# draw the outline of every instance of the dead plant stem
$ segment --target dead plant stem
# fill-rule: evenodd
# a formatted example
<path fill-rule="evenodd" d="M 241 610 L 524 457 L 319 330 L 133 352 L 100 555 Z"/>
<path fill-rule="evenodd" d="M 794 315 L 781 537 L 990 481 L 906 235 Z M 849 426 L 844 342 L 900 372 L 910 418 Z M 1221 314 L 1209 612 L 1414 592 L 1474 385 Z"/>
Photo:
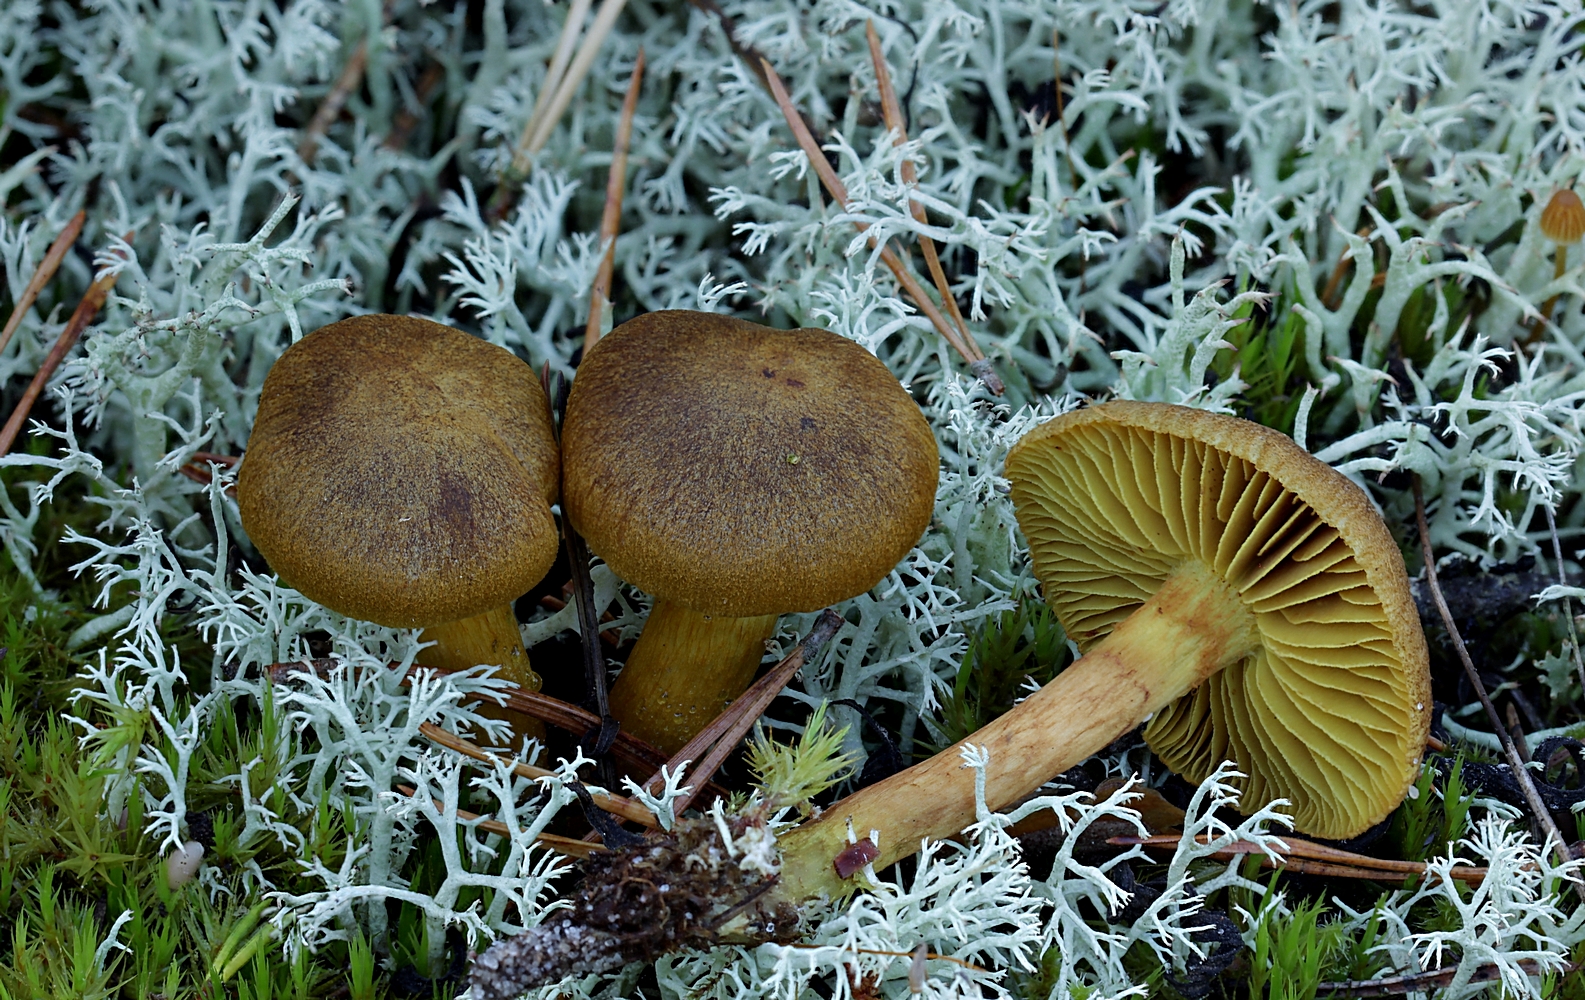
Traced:
<path fill-rule="evenodd" d="M 778 105 L 809 163 L 830 195 L 844 211 L 848 211 L 848 193 L 796 108 L 778 75 L 767 60 L 761 61 L 767 83 Z M 891 249 L 871 235 L 868 242 L 871 247 L 878 247 L 881 260 L 907 294 L 948 344 L 955 349 L 974 372 L 984 380 L 985 359 L 959 337 L 910 271 Z M 853 224 L 862 233 L 869 229 L 868 224 L 855 220 Z M 987 388 L 995 388 L 987 381 Z"/>
<path fill-rule="evenodd" d="M 770 704 L 803 665 L 812 660 L 843 624 L 842 617 L 829 608 L 819 615 L 807 636 L 779 663 L 752 685 L 707 726 L 697 734 L 668 761 L 667 771 L 673 773 L 690 761 L 697 761 L 692 773 L 692 788 L 673 808 L 677 814 L 685 810 L 704 789 L 705 785 Z M 657 772 L 644 786 L 653 794 L 663 787 L 662 775 Z"/>
<path fill-rule="evenodd" d="M 960 338 L 972 357 L 970 366 L 994 394 L 1001 395 L 1006 390 L 989 363 L 966 324 L 941 266 L 934 242 L 929 236 L 920 233 L 917 238 L 929 272 L 948 314 L 954 323 Z M 895 136 L 894 145 L 902 145 L 908 141 L 906 125 L 873 22 L 866 20 L 866 37 L 878 85 L 885 124 Z M 905 157 L 900 162 L 901 178 L 911 191 L 917 187 L 917 174 L 913 161 Z M 925 207 L 910 195 L 908 203 L 911 216 L 921 225 L 929 225 Z"/>
<path fill-rule="evenodd" d="M 585 357 L 602 336 L 609 307 L 614 264 L 615 245 L 618 234 L 626 181 L 627 163 L 633 120 L 644 74 L 645 50 L 640 46 L 626 91 L 614 140 L 605 200 L 599 234 L 604 251 L 593 285 L 584 345 Z"/>
<path fill-rule="evenodd" d="M 86 219 L 86 210 L 79 210 L 68 222 L 51 245 L 16 303 L 0 337 L 0 353 L 6 348 L 25 315 L 49 281 L 54 277 L 66 254 L 81 232 Z"/>
<path fill-rule="evenodd" d="M 1430 539 L 1420 477 L 1416 472 L 1412 477 L 1417 529 L 1419 533 L 1429 591 L 1460 661 L 1490 720 L 1511 770 L 1551 850 L 1563 861 L 1568 861 L 1567 844 L 1534 786 L 1526 766 L 1496 710 L 1462 639 L 1438 583 L 1435 558 Z M 1585 899 L 1585 886 L 1576 885 L 1577 889 Z"/>
<path fill-rule="evenodd" d="M 110 271 L 103 274 L 92 283 L 31 381 L 0 434 L 0 456 L 7 454 L 16 440 L 32 407 L 55 371 L 103 306 L 119 275 L 118 271 Z M 130 240 L 133 234 L 129 232 L 122 239 Z"/>
<path fill-rule="evenodd" d="M 1585 657 L 1582 656 L 1579 644 L 1578 632 L 1574 619 L 1571 599 L 1565 595 L 1562 600 L 1565 621 L 1571 651 L 1582 686 L 1582 691 L 1585 691 Z M 1549 504 L 1544 506 L 1560 586 L 1567 587 L 1567 575 L 1553 507 Z"/>

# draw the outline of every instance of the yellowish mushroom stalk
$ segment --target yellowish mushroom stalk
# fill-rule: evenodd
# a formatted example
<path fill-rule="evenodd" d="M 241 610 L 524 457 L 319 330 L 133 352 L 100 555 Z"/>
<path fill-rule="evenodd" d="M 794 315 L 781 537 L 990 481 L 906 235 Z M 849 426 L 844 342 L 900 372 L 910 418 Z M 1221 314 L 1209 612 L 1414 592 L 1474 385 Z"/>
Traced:
<path fill-rule="evenodd" d="M 531 668 L 512 605 L 505 603 L 482 614 L 459 620 L 425 627 L 420 637 L 422 641 L 436 643 L 420 655 L 421 662 L 448 670 L 461 670 L 482 664 L 500 666 L 499 676 L 528 691 L 540 691 L 543 679 Z"/>
<path fill-rule="evenodd" d="M 1167 765 L 1197 783 L 1226 759 L 1239 765 L 1246 809 L 1284 797 L 1299 830 L 1332 839 L 1357 835 L 1390 813 L 1416 776 L 1430 716 L 1427 654 L 1400 553 L 1363 491 L 1278 433 L 1236 418 L 1160 404 L 1116 402 L 1061 416 L 1028 434 L 1007 459 L 1014 503 L 1048 601 L 1084 655 L 1036 694 L 964 741 L 988 749 L 987 805 L 1003 810 L 1147 719 L 1145 738 Z M 963 767 L 958 745 L 830 807 L 821 818 L 784 835 L 780 898 L 796 900 L 849 888 L 831 863 L 852 830 L 861 838 L 876 830 L 879 867 L 917 851 L 922 840 L 950 837 L 974 821 L 973 773 Z"/>
<path fill-rule="evenodd" d="M 626 660 L 623 673 L 610 692 L 609 703 L 612 716 L 623 721 L 623 729 L 654 745 L 675 752 L 749 687 L 766 652 L 764 643 L 774 635 L 779 615 L 736 617 L 704 615 L 670 600 L 657 599 L 641 634 Z"/>

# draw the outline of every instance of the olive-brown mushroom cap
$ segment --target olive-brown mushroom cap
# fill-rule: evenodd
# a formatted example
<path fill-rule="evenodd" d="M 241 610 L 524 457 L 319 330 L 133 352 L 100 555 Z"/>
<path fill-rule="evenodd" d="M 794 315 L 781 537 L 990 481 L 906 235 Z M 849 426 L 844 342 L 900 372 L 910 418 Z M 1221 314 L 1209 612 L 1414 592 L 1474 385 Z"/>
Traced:
<path fill-rule="evenodd" d="M 513 600 L 544 577 L 555 557 L 559 541 L 549 506 L 558 495 L 559 461 L 546 397 L 532 369 L 509 351 L 435 322 L 412 317 L 375 315 L 350 318 L 319 329 L 285 351 L 267 375 L 238 483 L 238 501 L 246 531 L 281 579 L 323 605 L 350 616 L 394 627 L 427 627 L 472 616 Z"/>
<path fill-rule="evenodd" d="M 882 362 L 851 341 L 818 329 L 779 330 L 707 312 L 665 311 L 642 315 L 615 329 L 584 358 L 573 384 L 563 426 L 564 508 L 577 530 L 620 577 L 644 590 L 704 613 L 740 617 L 816 609 L 870 589 L 908 553 L 930 522 L 938 473 L 937 448 L 923 413 Z"/>
<path fill-rule="evenodd" d="M 1391 812 L 1417 775 L 1432 709 L 1426 647 L 1400 553 L 1372 504 L 1358 487 L 1276 431 L 1232 417 L 1164 404 L 1117 401 L 1065 414 L 1030 432 L 1006 460 L 1013 501 L 1047 600 L 1080 648 L 1093 646 L 1146 600 L 1173 569 L 1192 559 L 1212 568 L 1254 617 L 1262 641 L 1255 652 L 1215 675 L 1149 720 L 1145 738 L 1169 767 L 1197 783 L 1225 759 L 1245 774 L 1245 802 L 1252 808 L 1278 797 L 1289 799 L 1298 829 L 1327 837 L 1356 836 Z"/>
<path fill-rule="evenodd" d="M 1572 189 L 1562 188 L 1554 193 L 1543 210 L 1540 220 L 1541 233 L 1551 242 L 1565 245 L 1577 242 L 1585 235 L 1585 205 Z"/>

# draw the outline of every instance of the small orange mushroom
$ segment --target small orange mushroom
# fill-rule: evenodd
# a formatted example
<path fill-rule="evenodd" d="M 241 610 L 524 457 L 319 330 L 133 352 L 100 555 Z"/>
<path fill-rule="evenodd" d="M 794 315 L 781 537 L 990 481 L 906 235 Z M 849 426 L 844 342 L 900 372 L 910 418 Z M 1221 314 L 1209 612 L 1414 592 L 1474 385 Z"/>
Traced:
<path fill-rule="evenodd" d="M 1572 189 L 1560 188 L 1550 198 L 1540 217 L 1540 230 L 1545 238 L 1556 245 L 1554 278 L 1561 278 L 1567 266 L 1567 246 L 1577 242 L 1585 235 L 1585 204 Z M 1558 296 L 1554 295 L 1543 306 L 1541 326 L 1548 321 Z"/>

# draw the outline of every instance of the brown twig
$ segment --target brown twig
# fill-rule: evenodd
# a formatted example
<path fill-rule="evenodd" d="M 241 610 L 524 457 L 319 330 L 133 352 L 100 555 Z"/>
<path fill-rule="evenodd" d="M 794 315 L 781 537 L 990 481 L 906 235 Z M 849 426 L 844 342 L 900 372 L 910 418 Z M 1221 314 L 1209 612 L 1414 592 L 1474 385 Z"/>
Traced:
<path fill-rule="evenodd" d="M 1335 309 L 1337 305 L 1335 299 L 1348 266 L 1352 259 L 1347 256 L 1347 247 L 1342 251 L 1336 264 L 1321 295 L 1321 300 L 1327 309 Z M 1360 228 L 1356 235 L 1364 237 L 1370 233 L 1370 226 Z"/>
<path fill-rule="evenodd" d="M 86 210 L 79 210 L 68 222 L 51 245 L 16 303 L 0 336 L 0 352 L 4 351 L 24 317 L 43 289 L 54 276 L 68 251 L 82 230 L 86 217 Z"/>
<path fill-rule="evenodd" d="M 1426 863 L 1375 858 L 1326 846 L 1299 838 L 1284 836 L 1280 840 L 1287 848 L 1281 860 L 1274 861 L 1253 843 L 1240 841 L 1216 852 L 1212 857 L 1226 861 L 1244 855 L 1261 854 L 1263 867 L 1325 876 L 1355 878 L 1400 883 L 1412 878 L 1424 877 L 1430 872 Z M 1139 846 L 1152 849 L 1176 849 L 1180 841 L 1179 834 L 1165 834 L 1147 837 L 1125 836 L 1109 838 L 1106 843 L 1116 846 Z M 1474 884 L 1482 882 L 1488 873 L 1488 868 L 1461 865 L 1453 867 L 1450 874 L 1454 880 Z M 1206 844 L 1209 838 L 1202 836 L 1197 841 Z"/>
<path fill-rule="evenodd" d="M 614 140 L 605 201 L 600 228 L 600 240 L 605 249 L 593 285 L 584 346 L 585 357 L 600 339 L 610 298 L 615 249 L 626 182 L 626 168 L 633 120 L 640 91 L 645 64 L 645 52 L 640 46 L 624 99 Z"/>
<path fill-rule="evenodd" d="M 939 295 L 958 332 L 961 341 L 973 356 L 970 367 L 995 395 L 1004 394 L 1005 387 L 989 363 L 966 324 L 941 266 L 934 242 L 929 236 L 920 233 L 917 238 L 929 272 Z M 877 80 L 884 120 L 887 128 L 895 134 L 894 145 L 903 145 L 907 140 L 906 125 L 873 22 L 866 20 L 866 37 Z M 899 163 L 902 180 L 909 188 L 917 188 L 917 174 L 912 160 L 905 158 Z M 927 214 L 922 204 L 910 197 L 908 204 L 911 215 L 920 225 L 928 225 Z"/>
<path fill-rule="evenodd" d="M 238 457 L 199 451 L 193 454 L 190 460 L 177 470 L 181 475 L 207 486 L 212 482 L 212 476 L 208 468 L 211 463 L 233 468 L 241 461 Z M 235 495 L 235 483 L 226 488 L 227 495 Z"/>
<path fill-rule="evenodd" d="M 1428 588 L 1457 655 L 1471 684 L 1483 706 L 1495 732 L 1514 777 L 1543 835 L 1562 862 L 1568 860 L 1567 844 L 1535 788 L 1528 771 L 1509 733 L 1498 714 L 1459 633 L 1438 583 L 1435 558 L 1430 538 L 1420 478 L 1416 472 L 1412 477 L 1417 529 L 1420 537 Z M 1576 885 L 1576 889 L 1585 897 L 1585 886 Z"/>
<path fill-rule="evenodd" d="M 401 150 L 406 144 L 413 130 L 422 119 L 422 111 L 427 108 L 430 99 L 445 77 L 444 68 L 440 62 L 431 59 L 420 77 L 414 93 L 414 104 L 418 111 L 405 107 L 395 115 L 392 130 L 381 144 L 384 149 Z"/>
<path fill-rule="evenodd" d="M 779 107 L 809 163 L 832 198 L 846 211 L 848 207 L 848 193 L 792 102 L 782 82 L 769 62 L 761 59 L 765 78 Z M 983 380 L 983 364 L 976 369 L 976 363 L 986 360 L 976 347 L 972 348 L 957 335 L 915 278 L 889 246 L 879 243 L 873 235 L 868 238 L 870 247 L 879 247 L 881 260 L 907 294 L 940 334 Z M 856 220 L 852 223 L 862 233 L 869 229 L 869 224 Z M 987 381 L 987 388 L 995 388 Z"/>
<path fill-rule="evenodd" d="M 366 38 L 359 42 L 350 55 L 337 80 L 317 109 L 298 146 L 298 154 L 305 164 L 312 164 L 317 154 L 318 140 L 327 133 L 330 127 L 339 116 L 348 98 L 361 84 L 368 60 L 368 42 Z"/>
<path fill-rule="evenodd" d="M 467 740 L 428 722 L 419 725 L 419 732 L 430 740 L 455 752 L 475 760 L 492 764 L 507 763 L 503 756 L 486 750 Z M 605 793 L 591 793 L 594 803 L 605 811 L 651 829 L 658 828 L 659 824 L 651 811 L 638 802 L 627 797 Z M 555 776 L 555 771 L 515 761 L 510 767 L 517 776 L 535 779 Z"/>
<path fill-rule="evenodd" d="M 1582 657 L 1577 630 L 1573 615 L 1571 599 L 1565 595 L 1562 599 L 1564 614 L 1571 650 L 1582 685 L 1582 690 L 1585 690 L 1585 657 Z M 1567 587 L 1567 574 L 1554 512 L 1549 503 L 1543 507 L 1548 524 L 1559 582 L 1561 586 Z"/>
<path fill-rule="evenodd" d="M 102 307 L 116 282 L 119 272 L 112 271 L 101 275 L 92 283 L 31 381 L 14 411 L 0 433 L 0 456 L 7 454 L 14 443 L 30 411 L 49 379 Z M 123 240 L 130 240 L 133 234 L 128 232 Z"/>
<path fill-rule="evenodd" d="M 538 124 L 554 95 L 577 46 L 583 24 L 593 0 L 573 0 L 568 9 L 557 44 L 538 93 L 535 104 L 521 133 L 508 169 L 508 177 L 520 181 L 527 177 L 531 164 L 531 144 L 537 131 Z"/>
<path fill-rule="evenodd" d="M 1458 967 L 1445 968 L 1374 980 L 1326 981 L 1318 983 L 1316 995 L 1361 998 L 1389 996 L 1423 992 L 1450 985 L 1457 976 Z M 1497 964 L 1484 964 L 1475 970 L 1469 981 L 1475 983 L 1496 981 L 1502 977 Z M 1543 970 L 1537 960 L 1523 959 L 1518 963 L 1528 975 L 1538 975 Z M 1572 963 L 1564 963 L 1563 973 L 1574 972 L 1579 967 Z"/>
<path fill-rule="evenodd" d="M 668 771 L 674 773 L 687 762 L 694 761 L 692 788 L 673 808 L 679 814 L 691 804 L 735 747 L 802 666 L 812 660 L 843 624 L 843 618 L 829 608 L 819 615 L 809 633 L 785 658 L 751 686 L 714 720 L 690 740 L 668 763 Z M 663 787 L 662 775 L 658 771 L 644 786 L 653 794 Z"/>
<path fill-rule="evenodd" d="M 505 700 L 505 707 L 573 734 L 580 735 L 599 725 L 599 718 L 579 707 L 537 692 L 529 692 L 520 688 L 500 693 Z M 649 772 L 667 761 L 664 753 L 646 742 L 630 735 L 619 733 L 611 750 L 634 768 Z M 321 658 L 301 661 L 277 663 L 264 666 L 263 671 L 274 684 L 290 683 L 295 674 L 310 674 L 324 678 L 340 663 L 334 659 Z M 417 671 L 427 670 L 442 674 L 455 673 L 450 669 L 414 663 L 402 680 L 406 684 Z M 711 794 L 726 795 L 725 790 L 711 784 Z"/>
<path fill-rule="evenodd" d="M 555 834 L 541 833 L 535 836 L 535 841 L 564 855 L 584 859 L 607 850 L 600 845 Z M 464 821 L 477 821 L 477 826 L 487 832 L 507 837 L 512 833 L 506 824 L 496 820 L 481 819 L 479 815 L 459 808 L 456 812 L 457 817 Z M 416 796 L 417 790 L 411 786 L 397 784 L 396 791 L 410 798 Z M 443 802 L 433 800 L 437 809 L 444 810 Z"/>

